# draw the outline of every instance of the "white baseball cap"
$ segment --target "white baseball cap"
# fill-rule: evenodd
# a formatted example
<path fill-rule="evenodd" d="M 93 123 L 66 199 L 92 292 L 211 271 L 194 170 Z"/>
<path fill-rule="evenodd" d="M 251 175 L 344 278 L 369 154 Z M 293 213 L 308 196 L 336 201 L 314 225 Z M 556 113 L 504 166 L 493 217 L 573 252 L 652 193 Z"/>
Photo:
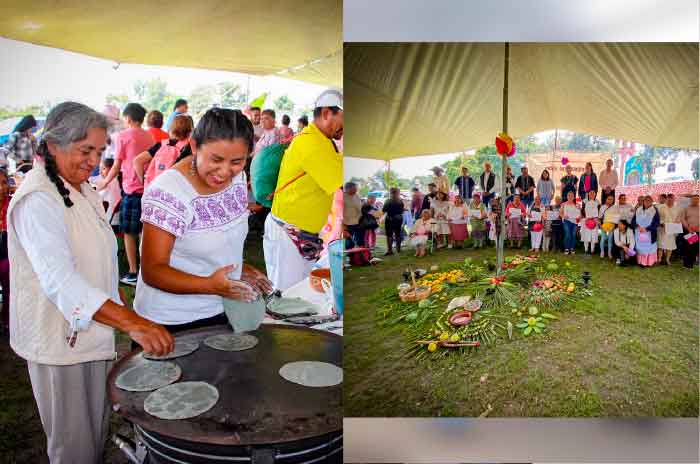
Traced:
<path fill-rule="evenodd" d="M 341 110 L 343 107 L 343 95 L 341 91 L 336 89 L 327 89 L 320 94 L 316 100 L 315 104 L 315 108 L 326 107 L 339 107 Z"/>

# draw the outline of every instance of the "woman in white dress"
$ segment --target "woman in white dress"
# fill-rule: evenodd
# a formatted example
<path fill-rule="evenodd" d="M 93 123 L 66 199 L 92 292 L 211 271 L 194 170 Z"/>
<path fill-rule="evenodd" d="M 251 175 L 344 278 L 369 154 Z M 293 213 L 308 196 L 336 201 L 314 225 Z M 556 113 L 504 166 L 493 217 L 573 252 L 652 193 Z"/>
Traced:
<path fill-rule="evenodd" d="M 448 219 L 450 204 L 447 194 L 441 191 L 438 191 L 436 197 L 431 203 L 432 215 L 434 222 L 433 233 L 438 235 L 438 243 L 437 248 L 443 248 L 447 246 L 450 233 L 450 229 Z"/>
<path fill-rule="evenodd" d="M 665 204 L 659 205 L 657 209 L 659 213 L 661 225 L 661 233 L 659 239 L 659 248 L 663 253 L 661 264 L 670 265 L 672 252 L 677 248 L 676 243 L 676 237 L 677 233 L 669 232 L 669 224 L 680 224 L 679 217 L 682 211 L 681 207 L 675 203 L 675 198 L 673 194 L 668 194 L 666 198 Z"/>
<path fill-rule="evenodd" d="M 225 324 L 227 320 L 223 313 L 223 298 L 246 301 L 251 301 L 272 290 L 271 284 L 262 272 L 243 262 L 243 247 L 248 231 L 247 189 L 244 168 L 247 158 L 253 147 L 254 130 L 249 120 L 239 111 L 215 108 L 207 111 L 194 130 L 191 143 L 192 153 L 158 176 L 144 193 L 142 208 L 144 228 L 142 247 L 142 265 L 138 280 L 134 305 L 136 311 L 145 318 L 162 324 L 172 333 L 208 325 Z"/>
<path fill-rule="evenodd" d="M 596 244 L 598 242 L 599 220 L 599 212 L 600 204 L 596 197 L 597 192 L 594 190 L 589 190 L 587 194 L 587 199 L 583 201 L 583 211 L 584 219 L 581 223 L 581 239 L 584 245 L 584 251 L 586 255 L 594 253 Z"/>

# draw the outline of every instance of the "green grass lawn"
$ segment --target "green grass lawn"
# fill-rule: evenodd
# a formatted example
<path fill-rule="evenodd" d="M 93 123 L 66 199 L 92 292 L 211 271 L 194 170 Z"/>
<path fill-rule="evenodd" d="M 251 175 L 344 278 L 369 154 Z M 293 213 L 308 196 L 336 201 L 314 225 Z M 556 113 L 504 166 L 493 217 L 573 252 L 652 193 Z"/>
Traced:
<path fill-rule="evenodd" d="M 0 345 L 0 463 L 49 463 L 46 454 L 46 440 L 35 403 L 25 361 L 14 354 L 9 345 L 8 338 L 2 338 Z M 258 229 L 251 229 L 245 245 L 245 262 L 265 271 L 264 258 L 262 248 L 262 231 Z M 132 437 L 130 425 L 114 412 L 110 419 L 110 429 L 109 436 L 116 432 Z M 106 445 L 105 462 L 112 464 L 125 464 L 129 462 L 124 456 L 109 440 Z M 116 331 L 117 350 L 120 356 L 130 351 L 130 339 L 126 334 Z M 130 306 L 133 301 L 135 287 L 122 286 Z M 120 273 L 127 272 L 126 264 L 122 258 L 120 264 Z M 122 244 L 120 239 L 120 249 Z"/>
<path fill-rule="evenodd" d="M 347 269 L 344 282 L 345 300 L 344 399 L 345 415 L 349 417 L 385 417 L 478 416 L 492 407 L 489 416 L 511 417 L 637 416 L 698 417 L 699 272 L 683 269 L 679 264 L 649 269 L 616 267 L 611 261 L 577 255 L 548 254 L 562 263 L 569 261 L 592 273 L 595 294 L 577 302 L 541 336 L 525 338 L 515 336 L 513 340 L 482 347 L 472 355 L 433 356 L 421 361 L 406 353 L 407 344 L 402 325 L 388 327 L 377 324 L 378 290 L 398 285 L 407 264 L 427 268 L 433 264 L 462 262 L 465 257 L 495 258 L 495 248 L 482 250 L 442 250 L 425 258 L 413 258 L 413 250 L 406 250 L 399 256 L 387 257 L 377 266 Z M 506 255 L 517 254 L 515 250 L 506 250 Z"/>

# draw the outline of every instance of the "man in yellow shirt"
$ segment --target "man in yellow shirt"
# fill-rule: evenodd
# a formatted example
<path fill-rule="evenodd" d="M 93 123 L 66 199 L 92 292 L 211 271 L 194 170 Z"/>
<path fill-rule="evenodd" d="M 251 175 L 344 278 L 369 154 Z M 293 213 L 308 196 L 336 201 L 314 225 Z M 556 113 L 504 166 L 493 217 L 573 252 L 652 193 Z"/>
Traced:
<path fill-rule="evenodd" d="M 281 164 L 271 212 L 266 219 L 263 245 L 268 278 L 273 282 L 275 288 L 283 291 L 306 278 L 318 256 L 314 253 L 312 244 L 325 224 L 331 207 L 333 195 L 342 185 L 342 154 L 338 152 L 334 140 L 341 139 L 343 132 L 343 95 L 339 91 L 330 89 L 323 92 L 316 101 L 313 121 L 296 136 L 285 153 Z"/>

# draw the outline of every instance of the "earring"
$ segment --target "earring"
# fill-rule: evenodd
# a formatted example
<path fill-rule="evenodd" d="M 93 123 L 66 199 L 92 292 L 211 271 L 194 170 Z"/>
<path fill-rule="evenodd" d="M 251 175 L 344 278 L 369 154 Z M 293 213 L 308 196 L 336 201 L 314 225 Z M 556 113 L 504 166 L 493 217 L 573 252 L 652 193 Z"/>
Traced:
<path fill-rule="evenodd" d="M 192 155 L 192 160 L 190 166 L 190 174 L 193 176 L 197 175 L 196 174 L 196 155 Z"/>

